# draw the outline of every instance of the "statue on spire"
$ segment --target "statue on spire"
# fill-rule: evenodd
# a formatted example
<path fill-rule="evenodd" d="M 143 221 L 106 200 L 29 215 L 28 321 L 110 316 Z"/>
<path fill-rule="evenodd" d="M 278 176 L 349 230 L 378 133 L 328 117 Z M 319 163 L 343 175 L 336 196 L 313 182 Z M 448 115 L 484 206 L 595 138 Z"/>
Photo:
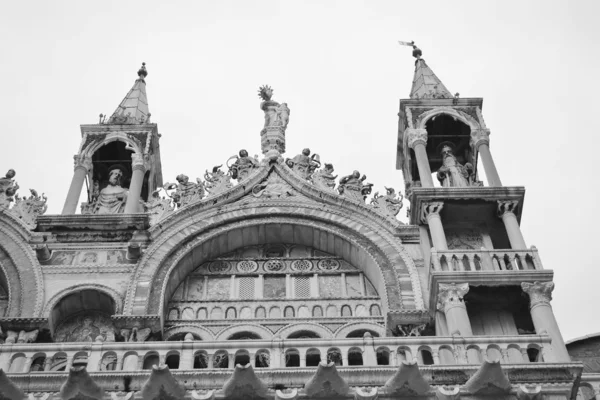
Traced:
<path fill-rule="evenodd" d="M 279 159 L 281 154 L 285 152 L 285 133 L 289 120 L 290 110 L 286 103 L 279 103 L 272 100 L 273 90 L 270 86 L 264 85 L 259 88 L 258 96 L 263 100 L 260 105 L 261 110 L 265 113 L 265 121 L 264 126 L 261 132 L 261 142 L 263 154 L 270 160 L 274 161 Z"/>

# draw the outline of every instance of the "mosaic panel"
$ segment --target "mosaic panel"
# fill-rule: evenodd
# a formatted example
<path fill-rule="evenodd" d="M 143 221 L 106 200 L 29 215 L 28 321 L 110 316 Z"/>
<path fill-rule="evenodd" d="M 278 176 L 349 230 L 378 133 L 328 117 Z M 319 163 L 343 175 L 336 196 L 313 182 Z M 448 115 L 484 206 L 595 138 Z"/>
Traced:
<path fill-rule="evenodd" d="M 230 299 L 230 278 L 224 277 L 210 277 L 207 281 L 207 292 L 208 298 L 213 299 Z"/>
<path fill-rule="evenodd" d="M 295 298 L 307 298 L 311 296 L 310 289 L 310 277 L 306 276 L 297 276 L 294 278 L 295 294 Z"/>
<path fill-rule="evenodd" d="M 283 276 L 264 276 L 264 291 L 263 298 L 286 298 L 286 278 Z"/>
<path fill-rule="evenodd" d="M 204 277 L 192 277 L 188 279 L 188 285 L 187 300 L 199 300 L 204 298 Z"/>
<path fill-rule="evenodd" d="M 319 291 L 320 297 L 325 298 L 340 297 L 342 296 L 341 287 L 341 277 L 336 275 L 334 276 L 318 276 L 319 286 Z"/>
<path fill-rule="evenodd" d="M 109 265 L 120 264 L 135 263 L 135 261 L 126 260 L 126 251 L 116 249 L 114 250 L 93 250 L 77 252 L 79 251 L 65 251 L 59 250 L 53 251 L 51 259 L 42 263 L 46 265 L 67 265 L 90 264 L 105 264 Z"/>
<path fill-rule="evenodd" d="M 243 277 L 239 279 L 239 299 L 255 299 L 255 283 L 256 279 L 253 277 Z"/>
<path fill-rule="evenodd" d="M 350 297 L 359 297 L 363 296 L 362 291 L 361 283 L 360 279 L 358 275 L 347 275 L 346 278 L 346 286 L 347 296 Z"/>
<path fill-rule="evenodd" d="M 56 330 L 55 337 L 57 342 L 94 342 L 100 336 L 103 341 L 115 341 L 114 334 L 114 328 L 111 318 L 105 315 L 97 313 L 93 313 L 69 318 L 59 325 Z"/>

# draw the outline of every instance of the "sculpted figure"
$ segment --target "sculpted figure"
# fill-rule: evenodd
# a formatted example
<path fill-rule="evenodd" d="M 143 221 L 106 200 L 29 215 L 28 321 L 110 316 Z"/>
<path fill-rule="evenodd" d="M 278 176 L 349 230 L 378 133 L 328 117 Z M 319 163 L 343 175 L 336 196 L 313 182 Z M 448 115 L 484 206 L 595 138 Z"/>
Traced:
<path fill-rule="evenodd" d="M 334 168 L 332 164 L 325 163 L 323 169 L 316 171 L 313 175 L 312 179 L 314 184 L 318 187 L 324 190 L 333 190 L 335 186 L 335 180 L 337 177 L 337 175 L 333 176 Z"/>
<path fill-rule="evenodd" d="M 306 148 L 303 149 L 301 154 L 296 155 L 293 159 L 286 159 L 286 164 L 298 175 L 307 180 L 311 177 L 315 170 L 321 166 L 319 154 L 314 154 L 310 157 L 310 149 Z"/>
<path fill-rule="evenodd" d="M 232 187 L 234 187 L 230 180 L 231 178 L 230 173 L 226 174 L 222 171 L 220 169 L 222 165 L 214 166 L 210 174 L 207 170 L 204 176 L 206 183 L 206 189 L 210 197 L 226 191 Z"/>
<path fill-rule="evenodd" d="M 442 166 L 437 172 L 437 177 L 443 187 L 466 187 L 471 185 L 471 175 L 473 172 L 473 167 L 470 163 L 466 163 L 464 166 L 460 164 L 453 154 L 452 148 L 448 146 L 444 146 L 442 150 Z"/>
<path fill-rule="evenodd" d="M 198 177 L 195 183 L 189 181 L 189 176 L 181 174 L 176 177 L 178 183 L 175 191 L 171 196 L 174 202 L 179 208 L 200 200 L 204 197 L 205 192 L 204 185 Z M 166 184 L 171 188 L 176 185 Z"/>
<path fill-rule="evenodd" d="M 287 127 L 289 120 L 290 109 L 288 108 L 287 103 L 282 103 L 277 109 L 277 113 L 278 121 L 280 122 L 280 126 L 285 130 Z"/>
<path fill-rule="evenodd" d="M 386 191 L 386 195 L 380 196 L 378 192 L 375 193 L 371 203 L 376 210 L 382 213 L 387 216 L 394 218 L 399 212 L 403 206 L 402 202 L 403 198 L 403 194 L 398 194 L 398 197 L 396 197 L 395 189 L 385 187 Z"/>
<path fill-rule="evenodd" d="M 10 212 L 23 222 L 28 228 L 33 229 L 37 226 L 37 217 L 45 213 L 47 209 L 47 198 L 43 193 L 40 197 L 35 189 L 30 189 L 31 196 L 22 198 L 17 195 L 15 197 L 15 203 Z"/>
<path fill-rule="evenodd" d="M 273 172 L 266 180 L 254 186 L 252 190 L 252 194 L 256 197 L 276 198 L 293 196 L 295 195 L 293 190 L 280 176 Z"/>
<path fill-rule="evenodd" d="M 345 197 L 355 200 L 364 202 L 367 195 L 371 193 L 371 191 L 373 184 L 369 183 L 363 183 L 366 179 L 366 174 L 361 177 L 360 172 L 355 170 L 352 174 L 344 177 L 340 179 L 338 188 L 338 192 Z"/>
<path fill-rule="evenodd" d="M 248 152 L 243 149 L 239 151 L 239 156 L 234 156 L 230 158 L 230 160 L 234 158 L 237 160 L 233 164 L 229 166 L 229 170 L 232 178 L 237 179 L 238 183 L 241 182 L 249 176 L 255 168 L 258 168 L 259 164 L 257 160 L 248 156 Z"/>
<path fill-rule="evenodd" d="M 160 197 L 159 193 L 161 189 L 159 189 L 154 191 L 151 198 L 148 202 L 144 203 L 144 212 L 149 214 L 149 221 L 150 225 L 154 225 L 164 218 L 168 213 L 173 211 L 174 209 L 171 198 Z"/>
<path fill-rule="evenodd" d="M 93 207 L 93 214 L 112 214 L 123 213 L 127 197 L 128 191 L 120 186 L 122 175 L 122 171 L 116 167 L 109 172 L 109 176 L 108 185 L 100 191 L 96 202 Z"/>
<path fill-rule="evenodd" d="M 288 108 L 287 103 L 278 104 L 278 102 L 271 100 L 273 93 L 273 89 L 267 85 L 266 85 L 259 88 L 259 96 L 263 100 L 260 105 L 261 110 L 263 110 L 265 114 L 265 122 L 263 132 L 267 130 L 270 127 L 278 127 L 285 131 L 287 127 L 289 120 L 290 109 Z"/>
<path fill-rule="evenodd" d="M 13 197 L 16 193 L 19 188 L 19 186 L 13 178 L 15 177 L 16 173 L 13 169 L 9 169 L 4 178 L 0 178 L 0 209 L 8 208 L 10 204 L 14 199 Z"/>

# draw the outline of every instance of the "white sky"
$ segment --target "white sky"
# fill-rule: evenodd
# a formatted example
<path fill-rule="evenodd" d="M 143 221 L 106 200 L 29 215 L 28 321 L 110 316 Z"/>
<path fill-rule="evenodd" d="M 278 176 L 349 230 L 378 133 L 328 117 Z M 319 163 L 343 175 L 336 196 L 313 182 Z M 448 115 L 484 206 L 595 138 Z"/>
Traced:
<path fill-rule="evenodd" d="M 565 339 L 600 331 L 600 320 L 594 311 L 600 299 L 596 227 L 600 226 L 597 205 L 599 196 L 597 123 L 592 122 L 599 106 L 597 77 L 600 3 L 592 1 L 433 1 L 421 2 L 379 1 L 321 1 L 285 2 L 223 1 L 171 2 L 146 0 L 138 2 L 97 2 L 67 1 L 10 2 L 3 4 L 0 20 L 0 86 L 1 172 L 14 167 L 23 196 L 30 187 L 49 195 L 49 213 L 59 213 L 65 200 L 80 139 L 79 124 L 97 123 L 99 113 L 111 114 L 133 84 L 142 60 L 148 64 L 147 90 L 152 119 L 159 127 L 164 181 L 174 181 L 176 174 L 187 173 L 192 179 L 246 147 L 251 154 L 260 154 L 260 136 L 264 115 L 259 108 L 258 87 L 267 83 L 275 89 L 274 100 L 288 103 L 291 113 L 287 136 L 288 158 L 308 146 L 343 176 L 358 168 L 380 192 L 384 185 L 404 190 L 402 175 L 395 167 L 399 99 L 409 97 L 414 65 L 410 47 L 400 47 L 395 40 L 415 40 L 428 64 L 453 94 L 484 98 L 484 118 L 492 133 L 491 147 L 503 184 L 527 187 L 522 226 L 526 242 L 539 248 L 544 267 L 556 271 L 553 306 Z M 399 216 L 406 221 L 404 208 Z"/>

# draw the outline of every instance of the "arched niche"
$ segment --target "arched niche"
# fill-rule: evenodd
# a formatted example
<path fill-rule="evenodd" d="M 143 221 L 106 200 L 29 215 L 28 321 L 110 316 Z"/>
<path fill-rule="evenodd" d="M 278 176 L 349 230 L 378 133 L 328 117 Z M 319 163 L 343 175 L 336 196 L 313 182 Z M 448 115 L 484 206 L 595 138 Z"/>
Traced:
<path fill-rule="evenodd" d="M 385 313 L 389 310 L 402 308 L 402 303 L 398 278 L 398 272 L 408 275 L 407 267 L 401 255 L 393 251 L 393 247 L 382 240 L 378 241 L 373 232 L 366 232 L 361 236 L 349 229 L 340 229 L 332 225 L 298 219 L 277 221 L 260 219 L 239 221 L 213 232 L 208 232 L 200 237 L 182 244 L 180 248 L 171 255 L 168 261 L 162 264 L 153 279 L 148 296 L 147 313 L 158 313 L 164 317 L 166 305 L 184 279 L 201 264 L 249 246 L 285 243 L 307 246 L 340 258 L 357 267 L 372 284 L 379 295 Z M 412 290 L 408 289 L 409 295 L 413 295 Z"/>
<path fill-rule="evenodd" d="M 51 331 L 56 342 L 74 342 L 115 341 L 115 329 L 110 316 L 115 314 L 118 306 L 112 293 L 105 291 L 84 287 L 76 288 L 66 292 L 60 297 L 55 296 L 49 304 L 49 323 Z"/>
<path fill-rule="evenodd" d="M 122 176 L 120 184 L 124 189 L 129 187 L 132 175 L 132 156 L 133 152 L 130 145 L 120 140 L 114 140 L 96 149 L 91 155 L 93 167 L 90 172 L 91 184 L 89 185 L 90 197 L 92 197 L 94 189 L 100 191 L 108 185 L 109 172 L 113 169 L 117 168 L 122 171 Z M 97 188 L 94 187 L 97 183 Z"/>

